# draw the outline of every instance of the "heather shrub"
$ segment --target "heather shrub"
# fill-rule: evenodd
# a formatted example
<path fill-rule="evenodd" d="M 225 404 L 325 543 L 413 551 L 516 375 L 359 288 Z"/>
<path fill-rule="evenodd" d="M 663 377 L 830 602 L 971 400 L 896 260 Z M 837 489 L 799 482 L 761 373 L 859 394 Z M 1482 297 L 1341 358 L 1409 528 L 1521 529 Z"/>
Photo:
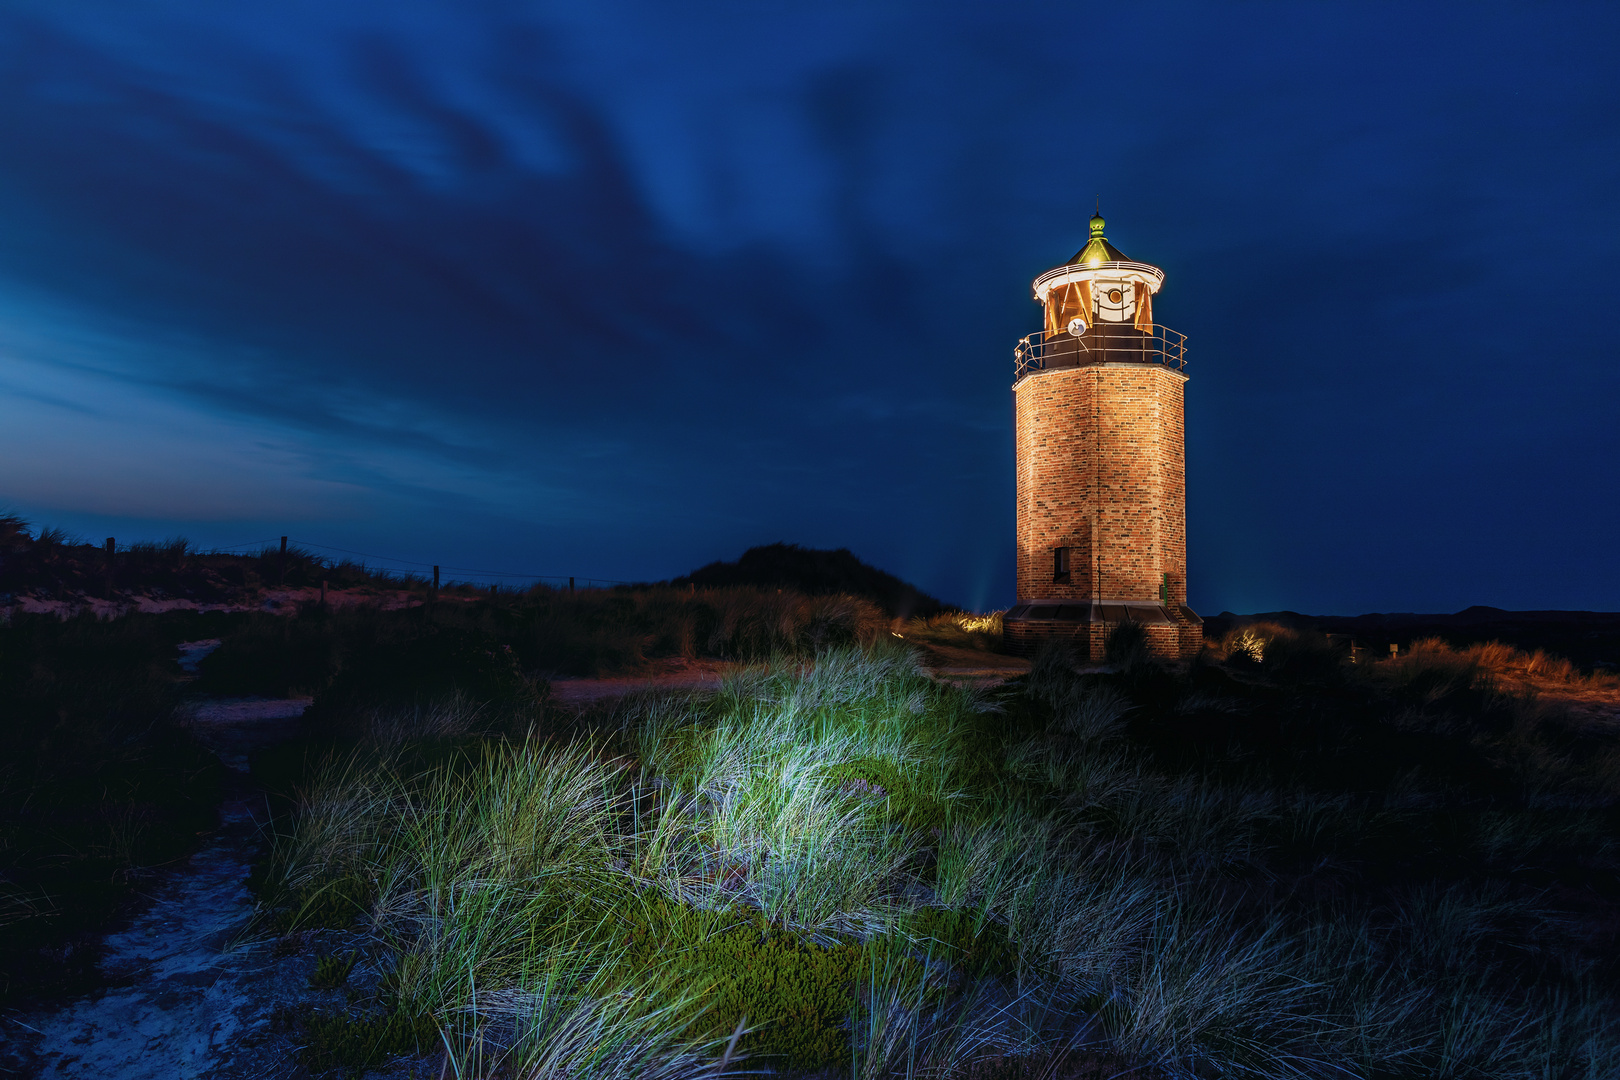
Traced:
<path fill-rule="evenodd" d="M 639 908 L 629 933 L 632 941 L 622 961 L 636 970 L 671 964 L 708 990 L 692 1005 L 689 1020 L 695 1032 L 706 1039 L 724 1038 L 745 1017 L 750 1030 L 738 1046 L 743 1053 L 802 1069 L 820 1069 L 848 1062 L 850 1050 L 844 1024 L 854 1003 L 853 990 L 866 949 L 853 943 L 819 944 L 745 917 L 708 912 L 655 897 Z"/>
<path fill-rule="evenodd" d="M 492 635 L 480 631 L 429 625 L 413 635 L 372 641 L 352 652 L 306 712 L 304 724 L 312 730 L 352 738 L 365 729 L 376 730 L 392 721 L 402 722 L 424 735 L 435 725 L 443 735 L 456 734 L 451 728 L 480 714 L 485 729 L 525 725 L 539 720 L 547 690 L 546 683 L 531 678 L 522 670 L 512 650 Z M 456 700 L 468 704 L 468 708 L 445 707 Z"/>
<path fill-rule="evenodd" d="M 207 655 L 198 666 L 198 692 L 223 696 L 277 696 L 313 695 L 325 689 L 341 663 L 340 637 L 325 619 L 295 618 L 266 614 L 250 614 L 233 620 L 219 647 Z"/>
<path fill-rule="evenodd" d="M 1146 633 L 1142 625 L 1134 621 L 1125 621 L 1116 626 L 1109 634 L 1105 642 L 1105 662 L 1118 669 L 1129 672 L 1154 663 L 1149 647 Z"/>

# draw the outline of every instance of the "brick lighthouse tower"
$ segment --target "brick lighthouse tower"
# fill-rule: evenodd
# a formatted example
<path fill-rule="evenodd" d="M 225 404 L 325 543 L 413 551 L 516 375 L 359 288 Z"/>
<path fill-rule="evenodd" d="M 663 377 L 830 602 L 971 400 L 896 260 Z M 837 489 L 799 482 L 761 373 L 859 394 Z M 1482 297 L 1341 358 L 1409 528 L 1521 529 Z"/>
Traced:
<path fill-rule="evenodd" d="M 1141 624 L 1153 654 L 1170 659 L 1195 655 L 1202 642 L 1201 620 L 1186 605 L 1185 461 L 1183 420 L 1185 337 L 1153 321 L 1153 298 L 1165 281 L 1161 268 L 1129 259 L 1105 239 L 1101 214 L 1090 219 L 1090 241 L 1070 261 L 1037 277 L 1033 290 L 1045 313 L 1045 329 L 1021 340 L 1016 349 L 1014 394 L 1017 486 L 1017 604 L 1003 617 L 1008 647 L 1027 654 L 1052 637 L 1072 638 L 1081 654 L 1100 660 L 1108 634 L 1126 620 Z"/>

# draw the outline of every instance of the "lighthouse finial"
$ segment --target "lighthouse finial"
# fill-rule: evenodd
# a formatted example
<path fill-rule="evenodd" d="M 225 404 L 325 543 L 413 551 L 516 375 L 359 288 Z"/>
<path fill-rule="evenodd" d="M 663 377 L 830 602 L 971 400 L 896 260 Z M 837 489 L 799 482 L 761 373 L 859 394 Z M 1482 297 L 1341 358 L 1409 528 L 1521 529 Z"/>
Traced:
<path fill-rule="evenodd" d="M 1089 223 L 1090 227 L 1090 236 L 1094 239 L 1101 239 L 1103 236 L 1103 231 L 1105 222 L 1100 212 L 1100 194 L 1096 200 L 1096 206 L 1094 214 Z"/>

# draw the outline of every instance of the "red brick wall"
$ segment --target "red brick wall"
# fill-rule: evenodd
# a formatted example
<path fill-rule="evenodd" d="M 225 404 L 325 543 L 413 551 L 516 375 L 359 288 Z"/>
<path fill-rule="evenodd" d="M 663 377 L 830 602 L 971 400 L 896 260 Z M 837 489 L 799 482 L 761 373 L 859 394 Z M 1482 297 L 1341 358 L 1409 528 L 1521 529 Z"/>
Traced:
<path fill-rule="evenodd" d="M 1183 411 L 1185 375 L 1155 364 L 1106 364 L 1087 367 L 1055 369 L 1028 375 L 1014 387 L 1017 485 L 1018 597 L 1022 600 L 1046 597 L 1088 599 L 1095 595 L 1103 599 L 1158 600 L 1161 574 L 1169 573 L 1171 605 L 1186 603 L 1185 477 Z M 1059 545 L 1073 547 L 1071 580 L 1066 584 L 1053 582 L 1053 549 Z"/>

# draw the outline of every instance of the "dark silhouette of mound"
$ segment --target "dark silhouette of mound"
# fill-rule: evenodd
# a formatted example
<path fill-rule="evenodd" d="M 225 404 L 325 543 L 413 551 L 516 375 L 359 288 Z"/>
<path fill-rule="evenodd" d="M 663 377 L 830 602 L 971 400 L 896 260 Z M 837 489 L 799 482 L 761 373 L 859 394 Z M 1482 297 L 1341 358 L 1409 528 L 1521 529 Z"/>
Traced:
<path fill-rule="evenodd" d="M 736 562 L 713 562 L 671 582 L 676 585 L 694 584 L 703 587 L 743 586 L 792 589 L 810 595 L 849 594 L 867 598 L 895 617 L 929 616 L 952 608 L 887 572 L 865 564 L 847 549 L 828 550 L 810 549 L 793 544 L 777 543 L 748 549 Z"/>

